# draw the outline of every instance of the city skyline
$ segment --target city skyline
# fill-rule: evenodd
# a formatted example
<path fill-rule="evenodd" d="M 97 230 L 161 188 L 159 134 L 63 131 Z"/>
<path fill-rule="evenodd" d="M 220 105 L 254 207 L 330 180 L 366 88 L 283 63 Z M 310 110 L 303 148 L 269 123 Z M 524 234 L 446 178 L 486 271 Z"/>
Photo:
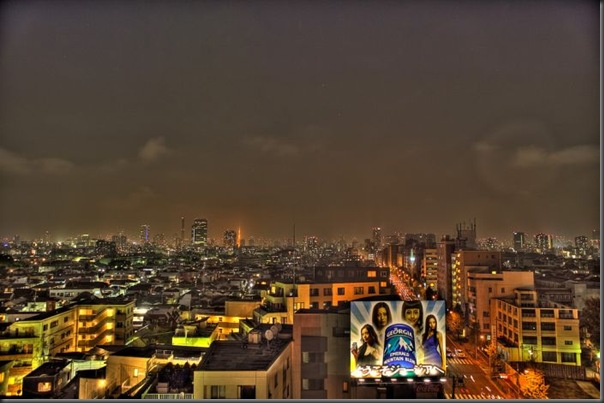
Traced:
<path fill-rule="evenodd" d="M 593 2 L 512 2 L 508 1 L 352 2 L 107 2 L 87 1 L 3 2 L 0 72 L 0 236 L 42 237 L 47 230 L 54 239 L 81 234 L 135 234 L 143 224 L 150 225 L 151 233 L 181 234 L 181 217 L 185 217 L 188 238 L 194 218 L 208 219 L 208 235 L 219 240 L 226 229 L 242 229 L 243 237 L 285 239 L 296 233 L 330 239 L 370 238 L 371 227 L 382 227 L 385 232 L 455 234 L 455 224 L 477 219 L 477 238 L 491 236 L 510 241 L 515 231 L 589 237 L 600 225 L 599 3 Z"/>

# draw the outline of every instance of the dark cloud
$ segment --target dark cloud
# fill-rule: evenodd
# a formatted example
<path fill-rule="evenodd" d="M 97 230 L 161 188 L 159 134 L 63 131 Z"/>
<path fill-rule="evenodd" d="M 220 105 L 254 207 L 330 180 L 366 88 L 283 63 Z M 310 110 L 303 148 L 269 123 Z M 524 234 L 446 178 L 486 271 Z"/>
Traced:
<path fill-rule="evenodd" d="M 279 2 L 65 1 L 2 2 L 0 28 L 0 222 L 4 235 L 36 236 L 42 233 L 136 231 L 144 223 L 167 235 L 180 230 L 180 216 L 209 218 L 210 232 L 219 237 L 226 228 L 242 224 L 244 233 L 268 237 L 288 237 L 294 220 L 301 231 L 328 237 L 365 237 L 376 224 L 389 231 L 451 233 L 456 222 L 478 217 L 479 235 L 508 236 L 513 230 L 539 231 L 545 227 L 573 236 L 599 225 L 599 8 L 597 2 L 421 1 Z M 45 208 L 32 212 L 27 203 L 43 199 Z"/>

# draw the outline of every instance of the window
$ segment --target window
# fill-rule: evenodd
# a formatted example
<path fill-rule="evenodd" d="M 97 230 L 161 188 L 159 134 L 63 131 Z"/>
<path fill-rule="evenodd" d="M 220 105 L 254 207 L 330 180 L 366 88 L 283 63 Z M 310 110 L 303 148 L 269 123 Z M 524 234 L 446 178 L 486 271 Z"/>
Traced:
<path fill-rule="evenodd" d="M 132 376 L 137 377 L 139 376 L 139 370 L 140 369 L 136 368 L 134 370 L 134 375 Z"/>
<path fill-rule="evenodd" d="M 313 309 L 318 309 L 319 307 L 319 303 L 317 302 L 311 302 L 310 304 L 310 308 Z"/>
<path fill-rule="evenodd" d="M 492 293 L 492 287 L 489 287 L 488 289 L 488 293 Z"/>
<path fill-rule="evenodd" d="M 211 387 L 211 391 L 210 398 L 215 399 L 224 399 L 226 395 L 226 386 L 224 385 L 212 385 Z"/>
<path fill-rule="evenodd" d="M 332 302 L 331 301 L 327 301 L 323 303 L 324 308 L 327 309 L 331 307 L 332 306 Z"/>
<path fill-rule="evenodd" d="M 524 344 L 537 345 L 537 337 L 535 336 L 524 336 L 523 339 Z"/>
<path fill-rule="evenodd" d="M 49 392 L 52 390 L 52 386 L 51 382 L 39 382 L 38 385 L 38 392 Z"/>
<path fill-rule="evenodd" d="M 561 360 L 563 363 L 567 363 L 576 362 L 576 354 L 574 353 L 561 353 Z"/>
<path fill-rule="evenodd" d="M 523 309 L 522 312 L 522 316 L 525 317 L 535 317 L 535 310 L 533 309 Z"/>
<path fill-rule="evenodd" d="M 64 323 L 67 323 L 69 319 L 69 317 L 65 317 L 64 319 Z"/>
<path fill-rule="evenodd" d="M 388 271 L 381 271 L 380 274 L 381 277 L 388 277 Z"/>
<path fill-rule="evenodd" d="M 518 320 L 516 319 L 513 320 L 514 324 L 514 328 L 516 328 L 517 330 L 518 326 Z"/>
<path fill-rule="evenodd" d="M 490 324 L 488 323 L 483 323 L 483 330 L 490 330 Z"/>
<path fill-rule="evenodd" d="M 377 272 L 373 270 L 367 272 L 367 277 L 371 278 L 375 278 L 377 276 Z"/>
<path fill-rule="evenodd" d="M 341 287 L 340 286 L 337 290 L 338 295 L 345 295 L 345 288 Z"/>
<path fill-rule="evenodd" d="M 571 340 L 565 340 L 565 345 L 573 345 L 573 341 Z"/>
<path fill-rule="evenodd" d="M 554 313 L 553 310 L 541 309 L 540 312 L 540 316 L 543 317 L 548 317 L 552 318 L 554 317 Z"/>
<path fill-rule="evenodd" d="M 489 312 L 487 311 L 483 311 L 483 315 L 481 316 L 485 317 L 489 317 Z"/>
<path fill-rule="evenodd" d="M 556 338 L 554 337 L 542 337 L 541 340 L 542 345 L 547 346 L 555 346 L 556 344 Z"/>
<path fill-rule="evenodd" d="M 50 324 L 50 327 L 51 329 L 57 326 L 58 326 L 58 320 L 54 320 L 56 321 L 52 321 Z"/>
<path fill-rule="evenodd" d="M 572 326 L 566 325 L 564 325 L 564 330 L 566 331 L 570 331 L 572 330 Z"/>
<path fill-rule="evenodd" d="M 371 294 L 375 294 L 376 292 L 375 286 L 369 286 L 368 289 L 368 293 Z"/>
<path fill-rule="evenodd" d="M 542 353 L 542 361 L 547 362 L 557 362 L 557 352 L 545 351 L 543 352 Z"/>
<path fill-rule="evenodd" d="M 323 390 L 324 388 L 324 379 L 302 379 L 302 389 L 305 390 Z"/>
<path fill-rule="evenodd" d="M 310 291 L 310 295 L 311 297 L 318 296 L 319 296 L 319 289 L 317 288 L 312 288 Z"/>
<path fill-rule="evenodd" d="M 556 330 L 555 325 L 555 323 L 551 322 L 542 322 L 541 325 L 541 330 L 544 331 L 554 331 Z"/>
<path fill-rule="evenodd" d="M 242 399 L 255 399 L 256 397 L 255 390 L 255 386 L 253 385 L 240 385 L 239 388 L 239 398 Z"/>
<path fill-rule="evenodd" d="M 364 293 L 364 287 L 354 287 L 354 294 L 357 295 L 363 295 Z"/>
<path fill-rule="evenodd" d="M 324 289 L 323 290 L 323 295 L 326 296 L 332 296 L 332 289 L 330 288 L 326 288 Z"/>
<path fill-rule="evenodd" d="M 319 363 L 324 362 L 324 353 L 318 352 L 302 352 L 302 361 L 304 364 L 315 363 Z"/>
<path fill-rule="evenodd" d="M 522 325 L 522 330 L 529 331 L 533 331 L 537 329 L 536 324 L 536 322 L 524 322 L 523 320 Z"/>

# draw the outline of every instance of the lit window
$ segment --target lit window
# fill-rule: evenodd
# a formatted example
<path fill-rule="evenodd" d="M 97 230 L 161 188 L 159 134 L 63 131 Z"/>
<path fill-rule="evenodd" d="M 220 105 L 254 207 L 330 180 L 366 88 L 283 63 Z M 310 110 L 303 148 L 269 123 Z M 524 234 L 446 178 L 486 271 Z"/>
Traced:
<path fill-rule="evenodd" d="M 38 392 L 49 392 L 52 390 L 52 386 L 51 382 L 41 382 L 39 383 L 38 384 Z"/>
<path fill-rule="evenodd" d="M 136 368 L 134 370 L 134 377 L 138 377 L 139 375 L 139 370 L 140 369 Z"/>

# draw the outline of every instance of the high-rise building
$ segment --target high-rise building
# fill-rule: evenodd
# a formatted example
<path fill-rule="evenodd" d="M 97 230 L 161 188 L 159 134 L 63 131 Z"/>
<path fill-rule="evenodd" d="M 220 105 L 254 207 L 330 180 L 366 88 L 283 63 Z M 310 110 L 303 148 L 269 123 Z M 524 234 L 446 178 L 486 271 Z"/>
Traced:
<path fill-rule="evenodd" d="M 112 242 L 114 242 L 116 246 L 118 252 L 124 252 L 127 246 L 127 236 L 121 233 L 118 235 L 113 235 L 112 238 Z"/>
<path fill-rule="evenodd" d="M 191 243 L 194 245 L 199 245 L 203 246 L 207 245 L 208 237 L 208 228 L 207 219 L 195 219 L 192 225 L 191 238 Z"/>
<path fill-rule="evenodd" d="M 553 247 L 553 239 L 552 235 L 542 233 L 538 233 L 540 234 L 535 235 L 535 243 L 536 247 L 541 253 L 545 253 L 552 249 Z"/>
<path fill-rule="evenodd" d="M 182 217 L 181 218 L 181 234 L 180 236 L 181 244 L 184 244 L 185 238 L 185 220 L 184 216 Z"/>
<path fill-rule="evenodd" d="M 457 235 L 455 240 L 457 249 L 462 249 L 469 250 L 476 249 L 476 219 L 467 226 L 465 222 L 463 223 L 457 224 L 456 229 Z"/>
<path fill-rule="evenodd" d="M 525 233 L 523 232 L 514 232 L 513 235 L 513 246 L 514 250 L 519 251 L 523 250 L 525 247 Z"/>
<path fill-rule="evenodd" d="M 228 248 L 235 248 L 237 245 L 237 233 L 236 231 L 231 229 L 232 230 L 227 230 L 225 231 L 223 240 L 224 242 L 224 246 Z"/>
<path fill-rule="evenodd" d="M 453 293 L 452 284 L 452 254 L 456 249 L 456 242 L 447 235 L 445 234 L 437 244 L 438 266 L 437 284 L 438 294 L 441 299 L 445 300 L 447 309 L 452 309 L 452 291 Z"/>
<path fill-rule="evenodd" d="M 150 226 L 146 224 L 142 224 L 144 225 L 141 225 L 140 234 L 140 241 L 142 244 L 146 244 L 150 242 Z"/>
<path fill-rule="evenodd" d="M 383 241 L 382 237 L 381 228 L 379 227 L 374 227 L 372 230 L 372 239 L 374 247 L 376 252 L 380 250 L 382 246 L 382 241 Z"/>

